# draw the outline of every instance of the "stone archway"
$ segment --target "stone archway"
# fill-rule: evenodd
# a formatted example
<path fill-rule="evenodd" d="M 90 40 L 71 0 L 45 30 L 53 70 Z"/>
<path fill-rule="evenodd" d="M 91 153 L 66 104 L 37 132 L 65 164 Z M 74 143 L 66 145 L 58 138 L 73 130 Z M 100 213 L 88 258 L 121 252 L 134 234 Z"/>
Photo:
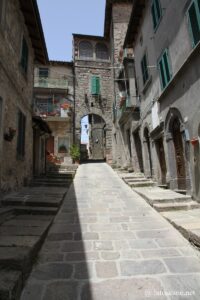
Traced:
<path fill-rule="evenodd" d="M 87 128 L 88 139 L 87 144 L 88 154 L 88 158 L 91 160 L 105 160 L 106 156 L 106 131 L 105 129 L 106 125 L 105 121 L 101 116 L 94 114 L 89 113 L 91 114 L 88 114 L 88 121 Z M 82 129 L 84 129 L 84 125 L 83 124 Z"/>
<path fill-rule="evenodd" d="M 189 170 L 186 158 L 186 147 L 184 138 L 185 134 L 185 128 L 181 114 L 176 108 L 171 108 L 168 113 L 166 119 L 166 139 L 168 151 L 168 155 L 169 175 L 168 173 L 170 184 L 170 188 L 174 189 L 183 190 L 187 190 L 190 184 L 189 175 Z"/>

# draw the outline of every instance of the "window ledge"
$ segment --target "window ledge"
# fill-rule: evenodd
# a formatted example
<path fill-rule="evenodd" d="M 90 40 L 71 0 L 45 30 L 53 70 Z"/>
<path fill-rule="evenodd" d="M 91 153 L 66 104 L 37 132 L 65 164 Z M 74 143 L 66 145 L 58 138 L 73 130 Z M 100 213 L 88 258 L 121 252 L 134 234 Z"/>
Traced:
<path fill-rule="evenodd" d="M 142 93 L 145 94 L 151 84 L 152 80 L 152 76 L 150 76 L 146 82 L 143 88 Z"/>

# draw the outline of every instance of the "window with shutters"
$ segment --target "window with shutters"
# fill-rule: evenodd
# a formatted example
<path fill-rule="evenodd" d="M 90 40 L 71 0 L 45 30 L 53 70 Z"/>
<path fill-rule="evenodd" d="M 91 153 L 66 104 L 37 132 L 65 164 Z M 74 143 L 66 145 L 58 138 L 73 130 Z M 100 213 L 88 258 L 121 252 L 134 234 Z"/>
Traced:
<path fill-rule="evenodd" d="M 163 90 L 166 86 L 167 86 L 170 81 L 172 77 L 171 69 L 170 65 L 169 54 L 168 50 L 166 49 L 163 53 L 159 61 L 158 60 L 158 65 L 160 76 L 161 86 Z"/>
<path fill-rule="evenodd" d="M 103 43 L 97 43 L 96 46 L 96 59 L 99 60 L 108 60 L 109 58 L 108 50 L 107 46 Z"/>
<path fill-rule="evenodd" d="M 18 113 L 18 128 L 17 133 L 18 131 L 17 144 L 17 159 L 23 159 L 25 155 L 25 134 L 26 122 L 26 118 L 24 114 L 20 111 Z"/>
<path fill-rule="evenodd" d="M 79 58 L 82 59 L 93 59 L 93 47 L 91 43 L 86 41 L 82 41 L 81 43 L 80 41 L 79 48 Z"/>
<path fill-rule="evenodd" d="M 23 69 L 25 73 L 27 73 L 28 67 L 28 54 L 29 56 L 28 50 L 28 46 L 26 41 L 24 37 L 22 43 L 21 59 L 21 63 L 22 69 Z"/>
<path fill-rule="evenodd" d="M 141 67 L 143 80 L 143 84 L 145 84 L 147 81 L 149 77 L 149 74 L 147 64 L 147 55 L 146 53 L 143 57 L 143 58 L 141 62 Z"/>
<path fill-rule="evenodd" d="M 91 94 L 94 95 L 100 95 L 100 77 L 94 76 L 92 76 L 91 81 Z"/>
<path fill-rule="evenodd" d="M 160 2 L 160 0 L 153 0 L 152 3 L 151 10 L 153 25 L 154 30 L 156 30 L 160 22 L 162 16 L 162 12 Z"/>
<path fill-rule="evenodd" d="M 192 43 L 193 47 L 197 45 L 197 44 L 200 40 L 200 0 L 193 0 L 188 10 L 188 13 L 189 25 L 192 41 Z"/>

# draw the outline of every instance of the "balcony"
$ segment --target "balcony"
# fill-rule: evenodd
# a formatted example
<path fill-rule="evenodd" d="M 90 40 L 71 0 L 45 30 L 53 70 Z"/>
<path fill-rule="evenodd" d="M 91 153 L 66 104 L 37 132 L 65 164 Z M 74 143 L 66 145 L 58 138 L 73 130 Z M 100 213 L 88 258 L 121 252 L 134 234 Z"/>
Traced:
<path fill-rule="evenodd" d="M 55 79 L 56 78 L 42 77 L 36 76 L 34 79 L 34 87 L 37 88 L 54 89 L 68 89 L 68 80 L 63 78 Z"/>
<path fill-rule="evenodd" d="M 66 121 L 70 119 L 72 115 L 72 103 L 68 101 L 70 100 L 64 99 L 66 100 L 60 99 L 50 99 L 52 98 L 46 99 L 37 99 L 36 97 L 35 102 L 34 109 L 36 117 L 37 116 L 39 116 L 48 121 Z"/>
<path fill-rule="evenodd" d="M 139 106 L 136 101 L 137 97 L 133 97 L 127 96 L 125 97 L 121 97 L 121 98 L 118 111 L 117 112 L 117 116 L 119 123 L 123 123 L 131 116 L 135 121 L 139 120 L 140 114 L 139 110 Z"/>

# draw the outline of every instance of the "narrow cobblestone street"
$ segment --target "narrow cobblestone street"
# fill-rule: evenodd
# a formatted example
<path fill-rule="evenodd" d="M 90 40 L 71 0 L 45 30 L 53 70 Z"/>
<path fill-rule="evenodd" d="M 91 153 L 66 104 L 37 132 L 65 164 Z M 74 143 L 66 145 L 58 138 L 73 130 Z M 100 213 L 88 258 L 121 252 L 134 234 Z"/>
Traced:
<path fill-rule="evenodd" d="M 112 300 L 157 299 L 200 299 L 200 257 L 198 252 L 166 220 L 120 179 L 116 173 L 105 163 L 82 164 L 78 170 L 73 184 L 72 184 L 60 210 L 56 217 L 30 276 L 22 293 L 21 300 Z"/>

